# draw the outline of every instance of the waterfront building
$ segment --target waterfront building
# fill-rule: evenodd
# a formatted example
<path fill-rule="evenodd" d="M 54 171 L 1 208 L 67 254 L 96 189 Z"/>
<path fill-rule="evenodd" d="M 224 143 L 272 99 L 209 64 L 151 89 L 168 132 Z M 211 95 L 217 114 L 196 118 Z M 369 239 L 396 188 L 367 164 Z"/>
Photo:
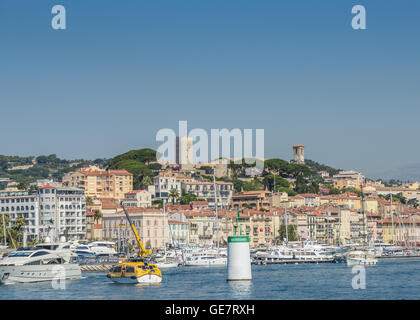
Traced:
<path fill-rule="evenodd" d="M 188 244 L 189 242 L 189 224 L 187 221 L 173 220 L 168 220 L 169 234 L 169 242 L 174 244 L 177 245 L 184 244 Z"/>
<path fill-rule="evenodd" d="M 200 198 L 204 199 L 208 204 L 210 208 L 215 209 L 215 199 L 214 186 L 213 182 L 183 182 L 181 185 L 183 194 L 193 194 Z M 234 190 L 233 183 L 229 182 L 217 181 L 216 184 L 217 198 L 217 202 L 218 208 L 230 208 L 232 205 L 232 199 Z"/>
<path fill-rule="evenodd" d="M 148 248 L 163 248 L 169 241 L 168 218 L 167 214 L 158 209 L 152 208 L 127 208 L 127 211 L 144 245 Z M 103 228 L 103 238 L 115 241 L 121 240 L 128 241 L 132 247 L 137 247 L 137 243 L 134 235 L 123 211 L 120 209 L 115 213 L 104 213 L 102 218 Z"/>
<path fill-rule="evenodd" d="M 182 181 L 178 180 L 177 176 L 165 173 L 161 173 L 153 178 L 153 182 L 155 187 L 155 197 L 160 199 L 164 199 L 165 203 L 173 199 L 169 199 L 169 194 L 171 190 L 176 190 L 177 192 L 180 197 L 182 192 L 181 187 L 181 182 Z"/>
<path fill-rule="evenodd" d="M 81 169 L 74 172 L 66 173 L 63 178 L 63 184 L 67 186 L 79 188 L 84 190 L 86 196 L 100 198 L 112 198 L 120 200 L 124 199 L 126 193 L 133 191 L 133 175 L 125 170 L 104 170 L 94 166 L 85 168 Z"/>
<path fill-rule="evenodd" d="M 102 217 L 97 218 L 96 216 L 95 218 L 95 211 L 88 210 L 86 213 L 86 239 L 89 240 L 96 240 L 103 239 L 103 232 Z"/>
<path fill-rule="evenodd" d="M 26 223 L 26 228 L 28 240 L 41 240 L 49 237 L 54 241 L 58 241 L 63 235 L 67 239 L 84 239 L 86 234 L 86 214 L 85 199 L 83 190 L 77 188 L 61 187 L 55 187 L 50 185 L 46 185 L 39 188 L 38 192 L 30 194 L 28 192 L 0 193 L 0 210 L 2 214 L 8 214 L 12 225 L 14 225 L 18 217 L 24 218 Z"/>
<path fill-rule="evenodd" d="M 257 190 L 255 191 L 249 191 L 241 192 L 237 193 L 232 196 L 232 204 L 234 209 L 241 209 L 246 206 L 247 207 L 251 207 L 256 210 L 267 208 L 272 206 L 272 202 L 271 198 L 272 194 L 270 191 L 264 190 Z"/>
<path fill-rule="evenodd" d="M 152 193 L 146 190 L 134 190 L 125 194 L 125 198 L 122 201 L 123 205 L 127 207 L 141 207 L 145 208 L 152 207 Z"/>

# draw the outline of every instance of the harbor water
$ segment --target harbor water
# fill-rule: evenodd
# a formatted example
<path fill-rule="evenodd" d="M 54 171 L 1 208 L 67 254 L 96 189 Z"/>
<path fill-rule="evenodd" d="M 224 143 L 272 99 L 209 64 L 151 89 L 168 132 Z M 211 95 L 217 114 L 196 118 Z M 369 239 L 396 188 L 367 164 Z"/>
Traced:
<path fill-rule="evenodd" d="M 182 299 L 195 300 L 216 299 L 214 300 L 235 299 L 245 300 L 250 299 L 264 300 L 313 299 L 420 299 L 420 258 L 380 259 L 377 265 L 366 267 L 366 289 L 353 289 L 352 280 L 356 274 L 352 273 L 352 268 L 343 263 L 252 265 L 253 280 L 248 282 L 232 281 L 226 281 L 227 267 L 185 267 L 163 270 L 163 278 L 162 283 L 155 285 L 124 285 L 112 283 L 106 276 L 106 272 L 84 272 L 81 280 L 65 282 L 65 289 L 53 289 L 51 282 L 0 286 L 0 299 L 27 299 L 81 300 L 94 299 L 151 300 L 155 299 L 172 300 Z"/>

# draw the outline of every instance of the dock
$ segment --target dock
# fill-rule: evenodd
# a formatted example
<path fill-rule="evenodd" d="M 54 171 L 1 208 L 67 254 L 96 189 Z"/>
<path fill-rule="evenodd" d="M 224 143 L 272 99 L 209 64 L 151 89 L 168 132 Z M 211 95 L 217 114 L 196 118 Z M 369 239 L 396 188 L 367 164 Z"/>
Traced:
<path fill-rule="evenodd" d="M 304 264 L 310 263 L 314 264 L 323 263 L 333 263 L 337 262 L 336 259 L 332 258 L 326 258 L 306 259 L 271 259 L 267 258 L 269 259 L 254 259 L 250 262 L 253 264 L 260 264 L 264 265 L 269 264 L 299 264 L 306 263 Z"/>
<path fill-rule="evenodd" d="M 82 271 L 109 271 L 111 269 L 112 265 L 80 265 L 81 272 Z"/>
<path fill-rule="evenodd" d="M 420 255 L 404 255 L 406 256 L 402 255 L 399 256 L 395 255 L 393 256 L 391 255 L 387 256 L 381 256 L 376 258 L 380 259 L 384 259 L 397 258 L 420 258 Z"/>

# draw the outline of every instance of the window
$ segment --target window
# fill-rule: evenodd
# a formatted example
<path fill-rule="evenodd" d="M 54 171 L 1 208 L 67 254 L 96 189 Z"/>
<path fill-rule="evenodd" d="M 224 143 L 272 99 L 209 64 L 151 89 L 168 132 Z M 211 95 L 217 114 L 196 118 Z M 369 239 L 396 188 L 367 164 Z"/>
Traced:
<path fill-rule="evenodd" d="M 40 252 L 36 252 L 30 257 L 33 257 L 45 255 L 49 254 L 48 252 L 44 251 L 38 251 Z"/>

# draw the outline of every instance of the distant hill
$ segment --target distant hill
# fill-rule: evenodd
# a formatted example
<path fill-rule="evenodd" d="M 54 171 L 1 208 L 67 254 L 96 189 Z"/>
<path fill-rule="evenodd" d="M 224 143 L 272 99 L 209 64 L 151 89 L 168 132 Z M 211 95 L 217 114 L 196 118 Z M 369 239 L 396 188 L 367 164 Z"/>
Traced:
<path fill-rule="evenodd" d="M 420 181 L 420 163 L 414 163 L 416 164 L 411 164 L 403 166 L 393 169 L 385 171 L 375 173 L 371 174 L 371 178 L 378 179 L 389 180 L 391 179 L 403 181 Z"/>
<path fill-rule="evenodd" d="M 67 160 L 59 158 L 54 154 L 48 156 L 44 155 L 36 157 L 31 156 L 27 157 L 11 156 L 0 155 L 0 178 L 8 178 L 24 184 L 28 184 L 37 180 L 38 179 L 42 179 L 53 178 L 59 180 L 62 178 L 65 173 L 76 170 L 83 167 L 91 165 L 97 165 L 103 167 L 107 166 L 109 160 L 105 159 L 87 160 L 82 159 L 74 160 Z M 4 187 L 4 185 L 0 186 L 0 187 Z"/>
<path fill-rule="evenodd" d="M 329 166 L 323 164 L 319 164 L 319 163 L 309 159 L 305 159 L 305 164 L 309 167 L 310 167 L 313 172 L 323 171 L 327 171 L 330 175 L 331 176 L 338 174 L 339 171 L 341 171 L 341 169 L 336 169 Z"/>

